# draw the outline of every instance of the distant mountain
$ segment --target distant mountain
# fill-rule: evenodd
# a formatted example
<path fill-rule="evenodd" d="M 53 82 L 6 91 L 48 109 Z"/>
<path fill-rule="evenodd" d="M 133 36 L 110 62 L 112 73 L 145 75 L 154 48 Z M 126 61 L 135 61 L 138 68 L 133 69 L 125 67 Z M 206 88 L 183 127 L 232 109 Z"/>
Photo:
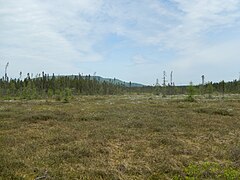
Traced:
<path fill-rule="evenodd" d="M 100 82 L 105 82 L 112 83 L 118 85 L 123 85 L 127 87 L 142 87 L 146 85 L 144 85 L 139 83 L 131 82 L 127 82 L 114 78 L 104 78 L 100 76 L 90 76 L 90 79 L 94 80 L 92 79 L 94 79 Z M 81 76 L 84 78 L 87 76 Z"/>
<path fill-rule="evenodd" d="M 145 85 L 139 83 L 131 82 L 127 82 L 114 78 L 106 78 L 99 76 L 83 75 L 80 76 L 84 79 L 87 77 L 88 79 L 90 76 L 90 80 L 93 80 L 94 79 L 100 82 L 105 82 L 114 84 L 118 85 L 122 85 L 126 87 L 144 87 Z M 54 77 L 64 77 L 62 76 L 73 78 L 79 75 L 58 75 Z M 53 76 L 48 76 L 51 77 Z"/>

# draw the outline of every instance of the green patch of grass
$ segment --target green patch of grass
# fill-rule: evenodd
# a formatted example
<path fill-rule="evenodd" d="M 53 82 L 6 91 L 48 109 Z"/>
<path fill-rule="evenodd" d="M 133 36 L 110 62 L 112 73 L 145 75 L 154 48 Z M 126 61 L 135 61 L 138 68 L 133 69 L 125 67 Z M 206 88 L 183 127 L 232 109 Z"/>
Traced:
<path fill-rule="evenodd" d="M 207 162 L 202 162 L 204 163 L 195 164 L 191 164 L 185 168 L 181 175 L 175 175 L 173 179 L 177 180 L 188 179 L 194 179 L 198 180 L 203 179 L 218 179 L 235 180 L 240 178 L 240 171 L 229 166 L 223 165 L 217 164 L 219 163 Z"/>

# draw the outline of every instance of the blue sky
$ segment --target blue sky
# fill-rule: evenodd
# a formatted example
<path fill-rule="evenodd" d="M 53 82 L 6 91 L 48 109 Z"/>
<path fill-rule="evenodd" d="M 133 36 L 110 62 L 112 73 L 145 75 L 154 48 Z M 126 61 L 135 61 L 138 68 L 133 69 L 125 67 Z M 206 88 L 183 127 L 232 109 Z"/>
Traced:
<path fill-rule="evenodd" d="M 157 78 L 161 81 L 164 69 L 168 79 L 173 70 L 175 84 L 187 84 L 192 81 L 196 84 L 201 83 L 201 74 L 205 75 L 207 81 L 214 81 L 238 79 L 240 70 L 240 0 L 130 0 L 14 0 L 0 0 L 0 68 L 0 74 L 4 75 L 4 67 L 6 63 L 10 63 L 8 72 L 11 77 L 18 77 L 21 70 L 24 74 L 31 73 L 36 74 L 44 71 L 48 73 L 63 74 L 94 74 L 94 72 L 103 77 L 115 77 L 127 81 L 137 82 L 151 85 L 155 83 Z"/>

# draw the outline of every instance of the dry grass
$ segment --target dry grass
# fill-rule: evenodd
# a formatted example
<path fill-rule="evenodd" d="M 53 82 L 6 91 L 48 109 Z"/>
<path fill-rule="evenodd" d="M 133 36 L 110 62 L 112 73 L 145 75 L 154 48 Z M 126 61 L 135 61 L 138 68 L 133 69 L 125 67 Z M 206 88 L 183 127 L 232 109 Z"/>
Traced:
<path fill-rule="evenodd" d="M 240 100 L 235 99 L 223 99 L 210 100 L 202 99 L 192 103 L 174 98 L 164 99 L 154 96 L 133 95 L 131 96 L 92 96 L 78 97 L 68 103 L 63 103 L 52 101 L 23 101 L 1 102 L 0 109 L 0 179 L 34 179 L 46 175 L 48 179 L 173 179 L 185 179 L 190 176 L 199 179 L 212 179 L 217 178 L 230 179 L 226 172 L 234 178 L 239 177 L 240 167 Z M 199 170 L 207 163 L 212 163 L 217 171 Z"/>

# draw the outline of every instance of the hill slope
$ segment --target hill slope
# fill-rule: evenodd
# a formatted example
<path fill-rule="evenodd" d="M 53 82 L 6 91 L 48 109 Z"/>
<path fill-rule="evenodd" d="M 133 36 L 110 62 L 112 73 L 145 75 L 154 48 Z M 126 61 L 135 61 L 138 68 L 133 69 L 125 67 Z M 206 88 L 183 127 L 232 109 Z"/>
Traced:
<path fill-rule="evenodd" d="M 97 81 L 104 82 L 104 81 L 107 82 L 115 84 L 125 85 L 124 86 L 128 87 L 132 86 L 130 87 L 141 87 L 145 86 L 142 84 L 131 82 L 126 82 L 115 78 L 111 79 L 113 78 L 104 78 L 100 76 L 91 76 L 91 79 L 96 79 Z"/>
<path fill-rule="evenodd" d="M 123 85 L 127 87 L 144 87 L 145 85 L 139 83 L 131 82 L 126 82 L 119 79 L 113 78 L 106 78 L 99 76 L 98 76 L 82 75 L 81 77 L 85 79 L 85 78 L 89 78 L 90 76 L 90 80 L 93 80 L 94 79 L 100 82 L 104 82 L 111 83 L 118 85 Z M 73 75 L 69 76 L 74 78 L 75 76 L 79 76 L 77 75 Z M 62 75 L 58 75 L 58 77 L 64 76 Z M 66 76 L 68 76 L 67 74 Z"/>

